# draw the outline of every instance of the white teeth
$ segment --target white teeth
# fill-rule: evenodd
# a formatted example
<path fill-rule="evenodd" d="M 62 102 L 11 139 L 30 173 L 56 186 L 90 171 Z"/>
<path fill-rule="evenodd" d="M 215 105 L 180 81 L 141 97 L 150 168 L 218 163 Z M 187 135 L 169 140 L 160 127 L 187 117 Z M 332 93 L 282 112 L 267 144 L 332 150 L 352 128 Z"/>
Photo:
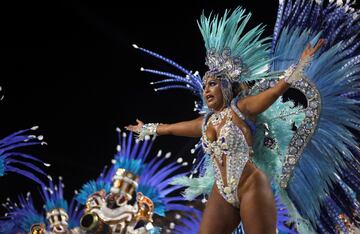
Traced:
<path fill-rule="evenodd" d="M 213 100 L 214 96 L 210 95 L 207 95 L 206 97 L 207 101 L 209 101 Z"/>

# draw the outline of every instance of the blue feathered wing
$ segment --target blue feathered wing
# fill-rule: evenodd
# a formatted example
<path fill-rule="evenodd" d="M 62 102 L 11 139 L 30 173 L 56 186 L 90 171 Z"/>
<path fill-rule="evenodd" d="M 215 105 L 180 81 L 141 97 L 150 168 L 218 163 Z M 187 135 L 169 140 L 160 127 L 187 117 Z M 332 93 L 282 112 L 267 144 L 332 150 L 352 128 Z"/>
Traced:
<path fill-rule="evenodd" d="M 284 70 L 297 61 L 308 42 L 314 44 L 320 37 L 326 39 L 326 43 L 312 60 L 310 65 L 305 69 L 306 79 L 297 82 L 292 88 L 301 92 L 306 100 L 304 107 L 296 106 L 290 101 L 285 103 L 278 101 L 266 111 L 257 118 L 258 126 L 256 139 L 256 153 L 255 160 L 266 172 L 274 177 L 278 183 L 282 200 L 298 223 L 297 229 L 301 233 L 310 233 L 315 232 L 326 233 L 349 232 L 357 229 L 359 214 L 359 203 L 356 195 L 359 191 L 360 174 L 359 149 L 356 134 L 360 129 L 359 101 L 360 93 L 359 87 L 360 57 L 358 46 L 360 45 L 358 33 L 360 25 L 356 11 L 351 4 L 340 1 L 333 2 L 292 0 L 288 1 L 280 1 L 279 10 L 273 38 L 272 49 L 274 60 L 272 64 L 272 71 L 279 71 Z M 271 81 L 265 81 L 256 88 L 260 89 L 270 85 Z"/>

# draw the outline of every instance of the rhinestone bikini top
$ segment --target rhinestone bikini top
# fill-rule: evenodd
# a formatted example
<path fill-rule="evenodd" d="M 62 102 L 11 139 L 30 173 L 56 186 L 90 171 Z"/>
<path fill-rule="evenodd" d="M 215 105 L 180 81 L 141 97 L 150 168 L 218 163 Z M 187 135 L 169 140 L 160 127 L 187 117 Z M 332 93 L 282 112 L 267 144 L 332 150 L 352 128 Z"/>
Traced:
<path fill-rule="evenodd" d="M 205 153 L 214 157 L 222 164 L 222 155 L 226 155 L 230 152 L 236 154 L 240 151 L 243 153 L 243 151 L 252 151 L 252 147 L 248 145 L 242 132 L 240 128 L 232 121 L 232 117 L 231 110 L 232 110 L 246 123 L 253 132 L 255 131 L 254 127 L 255 125 L 251 122 L 252 126 L 249 126 L 249 122 L 244 120 L 246 120 L 244 116 L 238 109 L 235 104 L 237 100 L 232 100 L 231 107 L 225 108 L 222 112 L 223 119 L 226 119 L 218 134 L 217 140 L 210 141 L 206 135 L 206 131 L 208 127 L 210 122 L 215 122 L 211 119 L 214 115 L 210 115 L 209 121 L 204 121 L 202 141 Z M 245 142 L 238 142 L 243 141 Z"/>

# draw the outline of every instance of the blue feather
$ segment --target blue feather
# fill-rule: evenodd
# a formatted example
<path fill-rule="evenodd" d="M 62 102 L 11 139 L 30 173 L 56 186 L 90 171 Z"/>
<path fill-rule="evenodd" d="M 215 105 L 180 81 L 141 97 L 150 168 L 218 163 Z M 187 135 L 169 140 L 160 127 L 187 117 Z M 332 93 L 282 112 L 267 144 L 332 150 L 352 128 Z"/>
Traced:
<path fill-rule="evenodd" d="M 0 176 L 4 176 L 8 172 L 13 172 L 21 175 L 33 180 L 41 185 L 44 185 L 43 181 L 39 177 L 39 176 L 31 172 L 35 172 L 39 174 L 46 175 L 46 173 L 40 168 L 33 163 L 38 162 L 48 167 L 48 164 L 43 163 L 41 160 L 31 155 L 14 151 L 16 149 L 23 147 L 42 144 L 42 136 L 27 135 L 26 133 L 37 129 L 37 127 L 33 127 L 33 128 L 21 130 L 14 133 L 0 140 Z M 20 165 L 24 166 L 23 169 L 16 166 Z"/>
<path fill-rule="evenodd" d="M 7 211 L 7 214 L 5 220 L 0 220 L 0 233 L 29 233 L 30 229 L 33 224 L 46 224 L 45 219 L 42 214 L 35 209 L 32 198 L 29 193 L 25 199 L 22 195 L 18 197 L 18 204 L 10 201 L 10 200 L 3 205 Z"/>
<path fill-rule="evenodd" d="M 59 177 L 59 181 L 58 185 L 57 185 L 53 183 L 53 179 L 49 176 L 48 175 L 49 180 L 48 181 L 49 185 L 47 186 L 42 187 L 42 189 L 41 193 L 44 203 L 44 208 L 46 212 L 50 212 L 52 210 L 57 208 L 61 208 L 65 210 L 65 212 L 68 212 L 68 204 L 66 200 L 64 199 L 63 194 L 63 189 L 62 189 L 64 185 L 62 181 L 61 177 Z"/>
<path fill-rule="evenodd" d="M 314 133 L 310 141 L 307 145 L 293 173 L 285 193 L 281 193 L 282 198 L 290 209 L 291 215 L 300 220 L 299 230 L 312 230 L 330 231 L 335 230 L 336 225 L 343 231 L 347 231 L 342 220 L 337 217 L 341 213 L 349 214 L 349 219 L 353 219 L 350 210 L 356 208 L 357 200 L 351 197 L 351 191 L 359 191 L 359 176 L 356 170 L 360 165 L 356 155 L 349 147 L 358 145 L 352 131 L 358 132 L 360 128 L 358 124 L 360 117 L 359 101 L 357 95 L 359 91 L 359 52 L 352 48 L 358 48 L 358 32 L 350 29 L 356 25 L 353 19 L 353 13 L 333 3 L 325 4 L 321 2 L 314 5 L 312 0 L 308 2 L 296 0 L 294 6 L 290 9 L 291 1 L 287 1 L 285 17 L 279 37 L 275 38 L 272 44 L 276 45 L 273 53 L 276 58 L 273 62 L 272 69 L 277 72 L 286 69 L 290 64 L 290 60 L 297 61 L 306 44 L 310 42 L 315 43 L 320 37 L 326 39 L 327 43 L 313 59 L 310 65 L 305 71 L 306 77 L 315 85 L 321 96 L 321 108 L 320 117 Z M 340 186 L 346 199 L 341 200 L 336 192 Z M 314 15 L 317 17 L 314 23 L 308 20 Z M 347 7 L 351 7 L 351 3 L 344 3 Z M 308 221 L 301 219 L 299 214 Z"/>
<path fill-rule="evenodd" d="M 77 199 L 73 198 L 70 203 L 70 205 L 67 213 L 68 213 L 69 218 L 68 222 L 70 230 L 71 229 L 78 227 L 79 227 L 80 223 L 80 220 L 83 214 L 83 210 L 81 209 L 79 203 L 75 200 Z"/>
<path fill-rule="evenodd" d="M 85 204 L 88 197 L 92 194 L 102 189 L 103 189 L 108 193 L 110 189 L 113 177 L 118 168 L 122 168 L 131 173 L 139 177 L 138 186 L 136 192 L 141 192 L 153 201 L 155 209 L 154 213 L 158 215 L 163 216 L 169 211 L 177 210 L 186 211 L 192 210 L 193 209 L 182 204 L 184 198 L 174 195 L 169 194 L 182 188 L 182 186 L 175 186 L 170 184 L 170 181 L 173 176 L 181 176 L 185 174 L 178 172 L 182 164 L 171 163 L 164 166 L 165 160 L 167 158 L 161 158 L 154 156 L 149 160 L 148 158 L 154 139 L 146 138 L 143 143 L 138 140 L 136 140 L 134 144 L 132 140 L 133 136 L 131 132 L 129 136 L 124 133 L 121 134 L 118 128 L 118 150 L 114 157 L 114 162 L 110 168 L 105 168 L 96 181 L 92 180 L 83 185 L 81 191 L 76 195 L 76 200 L 82 204 Z M 157 155 L 161 156 L 161 152 Z"/>
<path fill-rule="evenodd" d="M 100 191 L 101 190 L 105 190 L 105 191 L 107 194 L 110 190 L 111 185 L 110 182 L 103 181 L 101 176 L 100 178 L 95 181 L 96 180 L 91 180 L 84 184 L 77 195 L 76 194 L 75 198 L 80 204 L 85 205 L 88 198 L 90 196 L 96 192 Z"/>

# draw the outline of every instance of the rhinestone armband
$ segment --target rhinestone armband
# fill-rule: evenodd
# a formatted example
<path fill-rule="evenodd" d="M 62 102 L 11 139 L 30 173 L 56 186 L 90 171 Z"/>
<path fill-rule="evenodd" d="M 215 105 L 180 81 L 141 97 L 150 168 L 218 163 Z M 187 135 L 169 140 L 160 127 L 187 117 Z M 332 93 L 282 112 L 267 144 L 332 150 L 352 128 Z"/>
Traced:
<path fill-rule="evenodd" d="M 300 160 L 304 150 L 317 128 L 318 121 L 320 117 L 321 107 L 321 97 L 319 92 L 316 87 L 312 82 L 307 79 L 303 79 L 294 83 L 293 87 L 301 92 L 306 96 L 307 102 L 307 107 L 305 110 L 305 117 L 301 124 L 297 129 L 295 133 L 289 143 L 286 154 L 285 159 L 282 163 L 282 171 L 280 179 L 280 185 L 282 188 L 286 188 L 299 160 Z"/>
<path fill-rule="evenodd" d="M 144 140 L 146 136 L 153 135 L 157 135 L 156 131 L 158 126 L 159 126 L 159 123 L 147 123 L 149 124 L 144 124 L 140 130 L 138 136 L 136 137 L 140 140 Z"/>
<path fill-rule="evenodd" d="M 284 79 L 286 83 L 292 85 L 296 82 L 304 78 L 304 69 L 309 65 L 311 57 L 306 59 L 300 60 L 301 61 L 297 64 L 294 64 L 290 66 L 287 70 L 285 70 L 284 74 L 279 77 L 279 79 Z"/>

